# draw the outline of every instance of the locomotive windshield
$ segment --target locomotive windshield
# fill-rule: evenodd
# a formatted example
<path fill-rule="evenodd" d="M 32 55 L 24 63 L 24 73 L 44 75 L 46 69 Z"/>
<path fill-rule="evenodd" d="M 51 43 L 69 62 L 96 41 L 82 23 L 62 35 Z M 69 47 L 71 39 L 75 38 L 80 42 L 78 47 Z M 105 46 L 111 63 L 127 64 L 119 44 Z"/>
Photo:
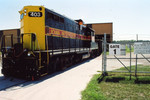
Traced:
<path fill-rule="evenodd" d="M 23 12 L 20 16 L 21 21 L 22 20 L 24 16 L 24 14 Z"/>

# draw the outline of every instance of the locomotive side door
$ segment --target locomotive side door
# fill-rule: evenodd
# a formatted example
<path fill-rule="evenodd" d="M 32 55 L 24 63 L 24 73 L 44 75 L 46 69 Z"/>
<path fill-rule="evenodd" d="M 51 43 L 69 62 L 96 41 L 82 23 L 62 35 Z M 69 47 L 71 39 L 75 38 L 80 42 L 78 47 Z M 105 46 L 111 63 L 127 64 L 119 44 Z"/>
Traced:
<path fill-rule="evenodd" d="M 22 35 L 22 40 L 23 48 L 25 48 L 29 50 L 35 50 L 36 47 L 35 46 L 36 35 L 32 33 L 25 33 L 23 34 Z"/>

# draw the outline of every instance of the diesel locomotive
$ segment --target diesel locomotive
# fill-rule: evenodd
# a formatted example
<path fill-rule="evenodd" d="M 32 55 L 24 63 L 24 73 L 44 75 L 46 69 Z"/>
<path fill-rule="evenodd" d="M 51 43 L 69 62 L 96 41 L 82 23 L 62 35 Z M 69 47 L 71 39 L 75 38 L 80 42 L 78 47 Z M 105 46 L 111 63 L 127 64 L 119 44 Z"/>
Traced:
<path fill-rule="evenodd" d="M 94 30 L 88 27 L 83 25 L 83 21 L 81 19 L 77 20 L 73 20 L 67 17 L 57 13 L 42 6 L 25 6 L 20 12 L 19 10 L 20 16 L 20 21 L 21 25 L 20 30 L 21 31 L 19 42 L 14 44 L 13 42 L 13 38 L 16 38 L 12 35 L 8 37 L 10 37 L 11 44 L 9 41 L 9 46 L 6 40 L 7 36 L 3 36 L 2 41 L 2 45 L 1 49 L 2 53 L 2 74 L 5 76 L 10 76 L 23 78 L 31 80 L 35 80 L 40 78 L 40 77 L 56 71 L 59 70 L 64 70 L 65 68 L 70 66 L 86 58 L 98 56 L 98 47 L 94 40 L 95 37 Z"/>

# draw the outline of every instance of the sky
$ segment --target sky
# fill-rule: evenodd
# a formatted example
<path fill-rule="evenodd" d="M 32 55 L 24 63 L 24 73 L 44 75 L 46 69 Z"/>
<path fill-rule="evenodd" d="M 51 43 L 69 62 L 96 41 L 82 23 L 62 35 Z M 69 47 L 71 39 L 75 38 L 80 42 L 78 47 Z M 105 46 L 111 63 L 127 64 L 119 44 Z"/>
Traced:
<path fill-rule="evenodd" d="M 20 21 L 20 15 L 18 11 L 19 11 L 24 7 L 22 6 L 33 5 L 37 5 L 41 6 L 42 5 L 47 8 L 49 9 L 53 9 L 53 10 L 74 20 L 78 19 L 82 19 L 85 23 L 107 23 L 112 22 L 113 24 L 113 40 L 136 40 L 136 36 L 138 35 L 138 39 L 141 40 L 150 40 L 150 0 L 0 0 L 0 30 L 7 29 L 9 29 L 20 28 L 20 24 L 19 19 Z"/>

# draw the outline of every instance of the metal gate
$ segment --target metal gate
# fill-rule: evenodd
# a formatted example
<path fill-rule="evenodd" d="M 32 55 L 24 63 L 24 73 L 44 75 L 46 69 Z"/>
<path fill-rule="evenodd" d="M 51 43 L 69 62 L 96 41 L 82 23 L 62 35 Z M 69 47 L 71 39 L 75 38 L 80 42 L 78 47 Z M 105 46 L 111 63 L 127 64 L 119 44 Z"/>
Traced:
<path fill-rule="evenodd" d="M 127 42 L 117 43 L 119 42 L 113 43 L 107 43 L 106 36 L 106 34 L 104 34 L 104 38 L 102 44 L 103 53 L 102 54 L 102 75 L 106 76 L 107 74 L 108 76 L 108 72 L 112 72 L 129 73 L 130 75 L 130 80 L 131 78 L 131 74 L 135 74 L 134 75 L 137 79 L 137 73 L 150 73 L 150 72 L 146 71 L 144 71 L 138 70 L 138 65 L 143 64 L 140 62 L 144 61 L 143 62 L 148 64 L 149 66 L 150 64 L 150 42 L 141 42 L 137 41 L 131 42 Z M 114 70 L 116 71 L 108 70 L 111 68 L 107 68 L 112 64 L 114 63 L 109 63 L 108 64 L 109 60 L 117 60 L 117 63 L 116 61 L 114 62 L 116 65 L 117 66 L 120 64 L 122 66 L 127 70 L 125 71 L 120 71 Z M 135 69 L 133 71 L 131 68 L 132 65 L 135 65 Z M 125 63 L 124 62 L 125 60 L 129 60 Z M 128 48 L 128 53 L 127 51 Z"/>

